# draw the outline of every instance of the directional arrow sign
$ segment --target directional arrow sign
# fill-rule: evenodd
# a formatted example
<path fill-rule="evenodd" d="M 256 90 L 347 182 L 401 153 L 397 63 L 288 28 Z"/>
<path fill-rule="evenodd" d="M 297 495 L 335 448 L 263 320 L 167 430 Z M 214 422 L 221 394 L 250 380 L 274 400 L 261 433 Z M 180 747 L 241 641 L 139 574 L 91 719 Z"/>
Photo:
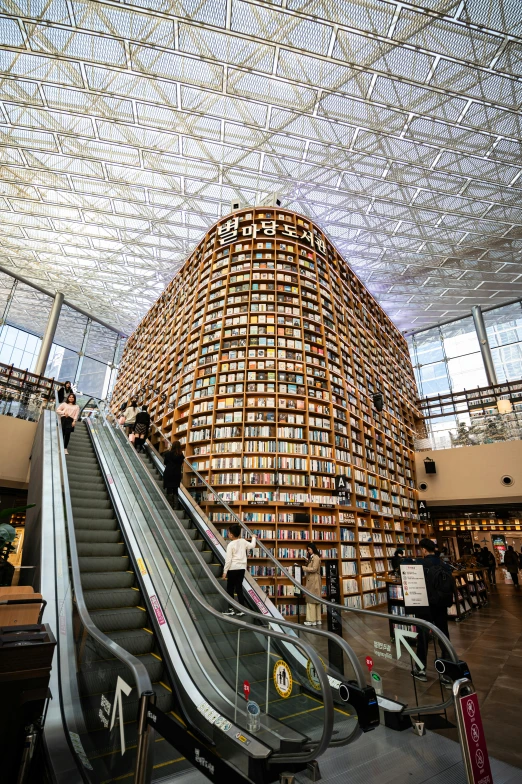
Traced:
<path fill-rule="evenodd" d="M 111 732 L 117 719 L 119 717 L 120 733 L 121 755 L 123 756 L 126 750 L 124 732 L 123 708 L 122 701 L 122 692 L 128 697 L 133 689 L 119 676 L 118 677 L 115 692 L 110 727 Z"/>
<path fill-rule="evenodd" d="M 420 660 L 405 638 L 411 638 L 415 639 L 419 634 L 416 632 L 395 628 L 395 635 L 397 655 L 397 659 L 401 659 L 401 643 L 417 664 L 419 668 L 423 670 L 425 669 L 424 665 Z"/>

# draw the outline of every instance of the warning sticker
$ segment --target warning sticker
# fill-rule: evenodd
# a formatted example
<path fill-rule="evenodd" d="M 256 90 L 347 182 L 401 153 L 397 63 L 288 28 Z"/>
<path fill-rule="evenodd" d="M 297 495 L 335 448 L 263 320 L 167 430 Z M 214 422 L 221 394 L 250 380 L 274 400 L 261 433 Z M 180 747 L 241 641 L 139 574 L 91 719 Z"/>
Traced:
<path fill-rule="evenodd" d="M 312 687 L 316 690 L 321 691 L 321 683 L 316 670 L 315 666 L 310 658 L 307 663 L 307 675 L 310 683 Z M 326 672 L 326 667 L 325 663 L 321 657 L 319 657 L 322 665 Z"/>
<path fill-rule="evenodd" d="M 273 679 L 276 690 L 281 697 L 285 699 L 291 695 L 292 689 L 292 675 L 289 666 L 283 660 L 279 660 L 274 664 L 273 675 Z"/>

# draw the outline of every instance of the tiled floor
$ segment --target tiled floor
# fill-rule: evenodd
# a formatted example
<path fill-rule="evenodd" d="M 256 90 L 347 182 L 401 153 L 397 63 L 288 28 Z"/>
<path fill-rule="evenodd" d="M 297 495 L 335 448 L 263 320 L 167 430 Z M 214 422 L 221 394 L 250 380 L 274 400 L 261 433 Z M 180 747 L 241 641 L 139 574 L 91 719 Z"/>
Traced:
<path fill-rule="evenodd" d="M 470 669 L 474 685 L 480 700 L 482 717 L 490 755 L 522 769 L 522 588 L 517 590 L 513 585 L 499 582 L 498 586 L 492 589 L 489 605 L 476 612 L 469 618 L 459 624 L 450 626 L 451 637 L 459 654 L 467 663 Z"/>

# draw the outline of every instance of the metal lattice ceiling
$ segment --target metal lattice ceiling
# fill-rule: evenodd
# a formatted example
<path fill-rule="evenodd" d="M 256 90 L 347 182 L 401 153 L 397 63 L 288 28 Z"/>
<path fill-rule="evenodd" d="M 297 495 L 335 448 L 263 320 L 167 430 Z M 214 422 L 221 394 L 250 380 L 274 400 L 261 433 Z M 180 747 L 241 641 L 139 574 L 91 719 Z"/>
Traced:
<path fill-rule="evenodd" d="M 230 210 L 231 199 L 253 204 L 272 193 L 280 194 L 284 204 L 317 220 L 397 324 L 403 329 L 418 328 L 469 312 L 471 304 L 493 305 L 522 296 L 522 2 L 518 0 L 420 0 L 414 3 L 371 0 L 153 0 L 110 2 L 85 0 L 0 0 L 0 265 L 48 289 L 65 291 L 69 301 L 128 332 L 153 302 L 210 224 Z"/>

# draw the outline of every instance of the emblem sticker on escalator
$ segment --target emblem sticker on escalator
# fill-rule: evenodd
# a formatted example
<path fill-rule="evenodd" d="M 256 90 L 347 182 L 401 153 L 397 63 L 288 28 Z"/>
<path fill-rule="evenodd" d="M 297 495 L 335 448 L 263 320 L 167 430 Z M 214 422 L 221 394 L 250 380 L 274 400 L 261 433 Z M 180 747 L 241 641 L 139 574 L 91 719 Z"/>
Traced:
<path fill-rule="evenodd" d="M 281 697 L 285 699 L 291 696 L 293 683 L 290 668 L 287 663 L 282 660 L 278 660 L 274 665 L 273 674 L 273 679 L 276 690 Z"/>
<path fill-rule="evenodd" d="M 312 687 L 316 690 L 321 691 L 321 682 L 318 676 L 315 666 L 309 658 L 307 665 L 307 675 L 310 683 Z M 322 658 L 320 656 L 319 658 L 324 669 L 326 672 L 326 666 Z"/>

